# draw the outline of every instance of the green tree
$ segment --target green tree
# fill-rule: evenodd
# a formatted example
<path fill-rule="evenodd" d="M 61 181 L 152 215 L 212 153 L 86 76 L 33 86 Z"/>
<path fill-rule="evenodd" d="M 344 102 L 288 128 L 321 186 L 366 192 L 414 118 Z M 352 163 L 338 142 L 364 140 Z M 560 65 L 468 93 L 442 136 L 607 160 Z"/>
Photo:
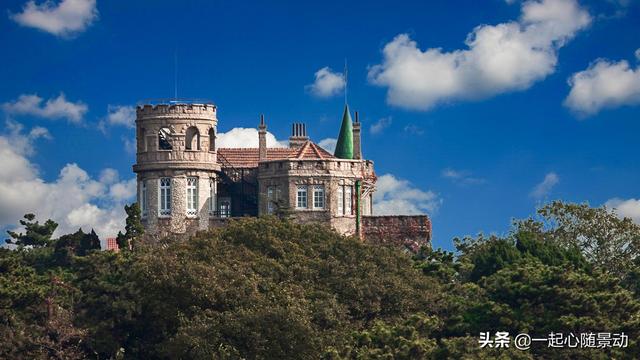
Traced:
<path fill-rule="evenodd" d="M 141 222 L 141 213 L 139 205 L 136 203 L 129 205 L 125 205 L 124 209 L 127 215 L 125 227 L 125 233 L 119 232 L 117 236 L 116 240 L 120 249 L 125 250 L 131 249 L 134 247 L 135 243 L 144 233 L 144 227 Z"/>
<path fill-rule="evenodd" d="M 51 238 L 58 224 L 49 219 L 44 224 L 40 224 L 38 221 L 34 221 L 36 215 L 32 214 L 23 215 L 25 220 L 20 220 L 20 224 L 24 226 L 26 231 L 24 234 L 22 232 L 18 233 L 13 231 L 7 231 L 11 238 L 6 240 L 7 243 L 22 246 L 27 246 L 40 247 L 49 245 L 51 242 Z"/>
<path fill-rule="evenodd" d="M 538 210 L 539 218 L 522 220 L 515 223 L 516 232 L 525 232 L 538 234 L 547 241 L 552 242 L 569 249 L 576 248 L 580 250 L 588 262 L 602 271 L 622 276 L 628 272 L 635 266 L 634 262 L 640 254 L 640 226 L 636 224 L 629 218 L 620 219 L 615 213 L 603 207 L 593 209 L 586 204 L 569 204 L 558 201 L 554 201 Z"/>

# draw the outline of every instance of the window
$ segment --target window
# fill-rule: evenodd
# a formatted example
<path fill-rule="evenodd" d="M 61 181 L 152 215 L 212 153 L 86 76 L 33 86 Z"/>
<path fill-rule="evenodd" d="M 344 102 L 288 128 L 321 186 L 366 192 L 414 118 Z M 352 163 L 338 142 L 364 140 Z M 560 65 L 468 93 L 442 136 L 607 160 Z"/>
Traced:
<path fill-rule="evenodd" d="M 161 178 L 159 181 L 160 184 L 159 189 L 159 216 L 166 216 L 171 215 L 171 178 Z"/>
<path fill-rule="evenodd" d="M 208 132 L 209 140 L 209 151 L 215 151 L 215 143 L 216 137 L 214 128 L 210 128 Z"/>
<path fill-rule="evenodd" d="M 186 130 L 185 137 L 185 149 L 188 150 L 200 150 L 200 135 L 198 130 L 196 126 L 191 126 Z"/>
<path fill-rule="evenodd" d="M 162 127 L 164 128 L 161 128 L 158 134 L 158 149 L 161 150 L 172 150 L 172 145 L 169 139 L 170 137 L 171 130 L 166 127 Z"/>
<path fill-rule="evenodd" d="M 325 205 L 324 185 L 315 185 L 313 188 L 313 208 L 316 209 L 324 209 Z"/>
<path fill-rule="evenodd" d="M 187 193 L 187 215 L 192 216 L 197 215 L 198 211 L 198 179 L 194 177 L 187 177 L 187 185 L 186 189 Z"/>
<path fill-rule="evenodd" d="M 345 216 L 352 215 L 352 186 L 346 185 L 338 185 L 338 193 L 337 197 L 338 203 L 338 216 Z"/>
<path fill-rule="evenodd" d="M 220 198 L 219 211 L 220 217 L 225 218 L 230 217 L 231 213 L 231 200 L 228 198 Z"/>
<path fill-rule="evenodd" d="M 215 214 L 216 204 L 216 184 L 215 179 L 210 179 L 209 198 L 209 212 L 210 216 Z"/>
<path fill-rule="evenodd" d="M 345 215 L 352 215 L 352 187 L 350 186 L 345 186 L 344 197 L 344 205 Z"/>
<path fill-rule="evenodd" d="M 269 186 L 267 189 L 267 213 L 272 215 L 275 211 L 275 186 Z"/>
<path fill-rule="evenodd" d="M 297 199 L 296 204 L 298 209 L 306 209 L 307 207 L 307 187 L 306 185 L 302 185 L 297 187 Z"/>
<path fill-rule="evenodd" d="M 140 182 L 139 201 L 141 213 L 142 218 L 147 216 L 147 192 L 146 181 L 144 180 Z"/>

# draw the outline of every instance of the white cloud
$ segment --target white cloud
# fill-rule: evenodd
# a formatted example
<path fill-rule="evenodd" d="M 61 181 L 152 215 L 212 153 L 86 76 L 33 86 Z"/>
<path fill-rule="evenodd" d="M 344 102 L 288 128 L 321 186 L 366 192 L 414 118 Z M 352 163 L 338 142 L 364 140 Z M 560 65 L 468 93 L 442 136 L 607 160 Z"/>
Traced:
<path fill-rule="evenodd" d="M 608 200 L 605 204 L 606 208 L 614 209 L 616 214 L 620 217 L 626 217 L 632 219 L 636 223 L 640 224 L 640 199 L 626 199 L 614 198 Z"/>
<path fill-rule="evenodd" d="M 451 168 L 443 169 L 441 173 L 442 177 L 449 179 L 458 184 L 464 185 L 468 185 L 479 184 L 485 183 L 485 179 L 480 178 L 472 176 L 471 172 L 464 170 L 456 170 Z"/>
<path fill-rule="evenodd" d="M 555 186 L 559 183 L 560 179 L 558 175 L 554 171 L 546 174 L 542 182 L 538 183 L 533 189 L 530 194 L 534 198 L 541 199 L 548 195 Z"/>
<path fill-rule="evenodd" d="M 234 128 L 224 133 L 216 133 L 216 146 L 220 148 L 258 148 L 258 130 L 254 128 Z M 279 141 L 272 133 L 267 132 L 266 137 L 267 147 L 287 147 L 287 143 L 284 141 Z"/>
<path fill-rule="evenodd" d="M 38 5 L 34 0 L 30 0 L 23 7 L 22 12 L 14 14 L 10 14 L 10 18 L 22 26 L 32 27 L 52 34 L 56 36 L 68 38 L 85 30 L 98 17 L 98 13 L 95 0 L 63 0 L 58 3 L 48 0 Z"/>
<path fill-rule="evenodd" d="M 305 89 L 315 96 L 325 98 L 337 95 L 341 93 L 345 86 L 345 79 L 343 73 L 334 72 L 328 67 L 323 67 L 315 73 L 315 80 L 313 84 L 305 86 Z"/>
<path fill-rule="evenodd" d="M 379 177 L 377 181 L 377 189 L 374 195 L 374 215 L 412 215 L 430 213 L 435 213 L 443 201 L 432 191 L 424 191 L 417 188 L 408 181 L 403 179 L 399 179 L 391 174 L 386 174 Z"/>
<path fill-rule="evenodd" d="M 379 86 L 388 87 L 387 100 L 390 104 L 410 109 L 427 110 L 439 104 L 451 101 L 484 99 L 501 93 L 526 89 L 555 71 L 558 50 L 580 30 L 586 27 L 592 21 L 589 13 L 580 7 L 575 0 L 542 0 L 523 2 L 519 20 L 495 25 L 480 25 L 470 33 L 465 41 L 467 48 L 448 52 L 438 48 L 430 48 L 422 52 L 408 34 L 399 34 L 383 48 L 383 62 L 370 68 L 368 76 L 371 83 Z"/>
<path fill-rule="evenodd" d="M 573 74 L 568 82 L 571 87 L 570 92 L 563 104 L 579 115 L 583 117 L 595 114 L 604 108 L 613 108 L 627 105 L 631 106 L 640 104 L 640 68 L 631 69 L 627 61 L 611 62 L 605 59 L 598 59 L 585 70 Z"/>
<path fill-rule="evenodd" d="M 409 124 L 404 127 L 404 131 L 411 134 L 418 135 L 422 135 L 424 134 L 424 130 L 418 126 L 414 124 Z"/>
<path fill-rule="evenodd" d="M 337 143 L 337 139 L 333 138 L 325 138 L 318 143 L 318 145 L 329 152 L 333 154 L 335 152 L 335 148 Z"/>
<path fill-rule="evenodd" d="M 37 95 L 33 94 L 24 94 L 19 96 L 18 99 L 11 102 L 6 102 L 2 104 L 2 108 L 6 113 L 16 115 L 30 115 L 48 119 L 65 119 L 72 123 L 78 124 L 82 122 L 84 116 L 88 110 L 88 106 L 80 101 L 74 103 L 66 100 L 65 95 L 61 93 L 57 98 L 52 98 L 48 100 L 43 104 L 43 99 Z"/>
<path fill-rule="evenodd" d="M 369 127 L 371 128 L 369 129 L 371 134 L 378 134 L 391 125 L 392 121 L 392 117 L 388 116 L 390 117 L 384 117 L 380 119 Z"/>
<path fill-rule="evenodd" d="M 135 192 L 135 179 L 120 181 L 114 169 L 105 169 L 97 180 L 91 178 L 85 170 L 73 163 L 63 166 L 56 180 L 48 182 L 41 177 L 36 166 L 27 158 L 33 151 L 25 151 L 26 148 L 34 149 L 33 141 L 45 132 L 41 130 L 26 133 L 22 133 L 22 127 L 14 125 L 10 133 L 0 136 L 0 166 L 3 170 L 0 174 L 0 227 L 13 227 L 25 213 L 35 213 L 40 221 L 50 218 L 59 223 L 55 236 L 75 231 L 81 227 L 87 232 L 92 228 L 102 237 L 113 236 L 124 227 L 125 214 L 123 208 L 124 204 L 133 200 L 132 196 Z M 15 144 L 27 144 L 23 146 Z"/>
<path fill-rule="evenodd" d="M 106 119 L 106 123 L 110 125 L 120 126 L 124 126 L 128 128 L 135 128 L 136 112 L 135 107 L 131 106 L 108 105 L 108 113 Z"/>

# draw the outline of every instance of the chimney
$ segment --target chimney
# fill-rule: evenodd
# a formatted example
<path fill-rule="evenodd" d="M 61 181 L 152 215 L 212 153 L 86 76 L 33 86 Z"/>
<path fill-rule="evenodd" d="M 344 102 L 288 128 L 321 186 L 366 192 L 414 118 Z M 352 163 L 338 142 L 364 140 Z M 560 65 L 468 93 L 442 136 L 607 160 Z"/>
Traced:
<path fill-rule="evenodd" d="M 267 151 L 266 138 L 267 128 L 264 120 L 264 116 L 262 113 L 260 116 L 260 123 L 258 128 L 259 142 L 259 161 L 262 161 L 267 160 Z"/>
<path fill-rule="evenodd" d="M 361 124 L 359 120 L 359 115 L 357 111 L 355 113 L 355 121 L 353 125 L 353 159 L 362 159 L 361 142 Z"/>
<path fill-rule="evenodd" d="M 297 148 L 302 146 L 305 142 L 309 140 L 306 129 L 306 124 L 302 123 L 292 123 L 292 134 L 289 139 L 289 148 Z"/>

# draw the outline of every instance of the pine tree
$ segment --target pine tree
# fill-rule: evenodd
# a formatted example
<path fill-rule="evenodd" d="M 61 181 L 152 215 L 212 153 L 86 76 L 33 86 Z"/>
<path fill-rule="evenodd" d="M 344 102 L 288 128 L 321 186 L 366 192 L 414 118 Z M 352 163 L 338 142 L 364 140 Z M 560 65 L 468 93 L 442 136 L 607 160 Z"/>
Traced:
<path fill-rule="evenodd" d="M 50 219 L 47 220 L 44 224 L 40 224 L 38 221 L 34 221 L 35 215 L 30 213 L 23 216 L 25 220 L 20 220 L 20 224 L 25 227 L 26 233 L 17 233 L 13 231 L 7 231 L 12 239 L 6 239 L 6 243 L 13 244 L 20 246 L 26 246 L 41 247 L 50 245 L 52 241 L 51 238 L 55 230 L 58 226 L 58 224 Z"/>
<path fill-rule="evenodd" d="M 137 239 L 144 234 L 144 228 L 141 222 L 141 212 L 139 207 L 137 203 L 134 203 L 130 205 L 125 205 L 125 211 L 127 214 L 125 229 L 125 233 L 119 232 L 116 240 L 120 249 L 132 249 L 135 241 Z"/>

